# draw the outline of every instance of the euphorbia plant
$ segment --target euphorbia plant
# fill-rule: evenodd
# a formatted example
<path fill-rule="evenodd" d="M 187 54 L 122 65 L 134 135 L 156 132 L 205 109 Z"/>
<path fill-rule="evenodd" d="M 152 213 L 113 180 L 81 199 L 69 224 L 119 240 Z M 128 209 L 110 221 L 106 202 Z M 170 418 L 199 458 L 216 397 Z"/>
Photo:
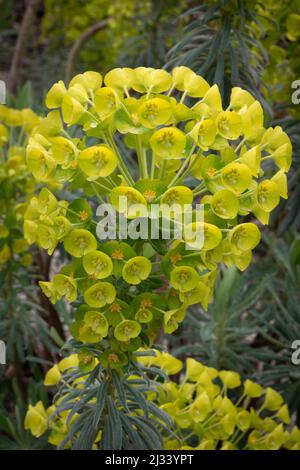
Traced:
<path fill-rule="evenodd" d="M 54 303 L 64 296 L 75 308 L 74 320 L 71 330 L 73 337 L 69 345 L 78 355 L 78 366 L 88 383 L 83 393 L 92 388 L 76 408 L 81 425 L 73 429 L 71 417 L 67 422 L 73 430 L 62 443 L 82 448 L 95 442 L 98 431 L 104 430 L 103 438 L 99 437 L 100 447 L 107 448 L 112 424 L 107 420 L 113 405 L 114 416 L 125 413 L 140 415 L 140 406 L 126 410 L 126 397 L 114 381 L 136 371 L 135 352 L 141 347 L 152 346 L 162 329 L 168 333 L 175 332 L 189 305 L 200 303 L 206 308 L 213 296 L 213 290 L 219 264 L 235 265 L 243 271 L 251 261 L 252 251 L 260 240 L 260 231 L 256 223 L 249 221 L 251 213 L 264 224 L 268 222 L 270 212 L 278 205 L 280 197 L 287 198 L 286 175 L 291 162 L 291 143 L 280 127 L 265 129 L 261 105 L 245 90 L 233 88 L 229 107 L 224 110 L 218 87 L 209 85 L 204 79 L 185 67 L 177 67 L 171 72 L 140 67 L 136 69 L 114 69 L 103 78 L 98 72 L 87 72 L 74 77 L 67 88 L 61 80 L 48 91 L 46 103 L 51 110 L 30 139 L 27 149 L 27 165 L 37 181 L 46 185 L 65 185 L 67 200 L 61 200 L 45 187 L 32 199 L 25 214 L 24 233 L 28 243 L 36 243 L 51 254 L 61 242 L 72 259 L 50 281 L 40 283 L 44 293 Z M 96 217 L 96 202 L 110 204 L 118 212 L 117 231 L 111 232 L 111 223 L 107 225 L 107 241 Z M 83 429 L 90 429 L 91 409 L 84 409 L 97 392 L 96 380 L 102 384 L 115 383 L 102 393 L 97 423 L 85 442 Z M 55 413 L 71 408 L 78 397 L 77 391 L 65 395 L 66 389 L 59 398 Z M 183 209 L 189 213 L 190 219 L 178 238 L 178 213 Z M 130 426 L 126 420 L 117 448 L 126 448 Z M 137 225 L 147 223 L 147 237 L 138 238 Z M 130 157 L 138 163 L 138 171 L 132 170 L 128 163 Z M 198 219 L 196 203 L 202 203 L 203 219 Z M 163 228 L 165 219 L 171 223 L 168 238 Z M 153 237 L 152 224 L 159 227 Z"/>

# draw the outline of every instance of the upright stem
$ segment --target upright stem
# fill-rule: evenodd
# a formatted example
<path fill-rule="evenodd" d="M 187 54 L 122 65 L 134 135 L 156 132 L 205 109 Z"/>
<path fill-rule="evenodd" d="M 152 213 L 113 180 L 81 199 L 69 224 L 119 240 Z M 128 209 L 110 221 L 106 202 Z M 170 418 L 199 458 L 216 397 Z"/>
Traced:
<path fill-rule="evenodd" d="M 188 173 L 189 171 L 189 164 L 194 152 L 196 145 L 193 145 L 189 155 L 184 162 L 178 172 L 169 184 L 168 187 L 170 187 L 174 185 L 177 181 L 177 183 L 182 181 Z"/>
<path fill-rule="evenodd" d="M 117 146 L 112 135 L 109 133 L 106 134 L 106 139 L 113 149 L 117 157 L 118 163 L 119 168 L 127 183 L 132 186 L 134 185 L 134 181 L 131 176 L 124 162 Z"/>
<path fill-rule="evenodd" d="M 39 296 L 41 307 L 47 312 L 47 316 L 46 320 L 51 327 L 52 325 L 62 339 L 65 339 L 65 334 L 64 329 L 57 312 L 53 305 L 47 297 L 43 294 L 39 287 Z M 45 251 L 39 250 L 38 251 L 35 256 L 36 265 L 37 265 L 39 274 L 42 278 L 42 280 L 48 281 L 51 268 L 51 257 Z"/>
<path fill-rule="evenodd" d="M 151 159 L 151 163 L 150 178 L 153 179 L 154 179 L 155 173 L 155 157 L 153 153 L 152 154 Z"/>
<path fill-rule="evenodd" d="M 236 154 L 242 146 L 246 141 L 248 139 L 244 138 L 239 142 L 239 143 L 235 149 L 234 150 Z"/>
<path fill-rule="evenodd" d="M 158 177 L 158 178 L 162 180 L 165 174 L 165 172 L 167 164 L 166 160 L 163 160 L 163 162 L 159 170 Z"/>
<path fill-rule="evenodd" d="M 91 184 L 92 187 L 95 192 L 98 199 L 101 204 L 104 204 L 105 202 L 99 193 L 96 187 L 95 182 Z"/>
<path fill-rule="evenodd" d="M 140 136 L 136 135 L 137 155 L 140 169 L 140 173 L 142 178 L 148 178 L 148 173 L 146 157 L 144 151 L 141 140 Z"/>

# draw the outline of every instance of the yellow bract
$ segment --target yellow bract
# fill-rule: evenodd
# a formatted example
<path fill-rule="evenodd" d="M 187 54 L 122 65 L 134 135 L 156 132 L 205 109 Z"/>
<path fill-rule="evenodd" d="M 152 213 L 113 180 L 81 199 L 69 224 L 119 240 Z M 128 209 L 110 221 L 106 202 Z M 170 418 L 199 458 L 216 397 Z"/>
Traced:
<path fill-rule="evenodd" d="M 182 155 L 186 145 L 186 138 L 184 133 L 178 129 L 174 127 L 167 127 L 159 130 L 154 133 L 150 140 L 150 144 L 153 151 L 159 156 L 166 159 L 183 158 L 183 155 Z"/>
<path fill-rule="evenodd" d="M 238 200 L 234 192 L 226 189 L 221 190 L 216 192 L 212 197 L 210 202 L 213 212 L 218 216 L 223 219 L 230 219 L 234 218 L 237 214 L 239 205 L 238 204 Z"/>
<path fill-rule="evenodd" d="M 47 429 L 47 415 L 43 404 L 40 400 L 35 406 L 30 405 L 27 412 L 24 425 L 26 430 L 30 430 L 35 437 L 39 437 L 44 434 Z"/>
<path fill-rule="evenodd" d="M 222 171 L 222 178 L 225 186 L 239 194 L 246 190 L 250 186 L 252 179 L 251 172 L 247 165 L 241 163 L 233 162 L 225 166 Z"/>
<path fill-rule="evenodd" d="M 110 194 L 110 200 L 113 206 L 120 212 L 124 214 L 129 218 L 135 218 L 139 216 L 139 215 L 143 216 L 145 215 L 143 210 L 147 207 L 147 202 L 143 195 L 137 190 L 133 188 L 125 186 L 120 186 L 113 189 Z"/>
<path fill-rule="evenodd" d="M 232 111 L 222 111 L 217 117 L 216 121 L 217 129 L 220 134 L 227 139 L 231 140 L 235 140 L 241 135 L 242 131 L 242 120 L 240 116 L 236 112 Z"/>
<path fill-rule="evenodd" d="M 46 106 L 50 109 L 60 107 L 62 103 L 63 99 L 67 92 L 66 88 L 63 81 L 61 79 L 59 82 L 54 84 L 50 90 L 48 92 L 46 98 Z"/>
<path fill-rule="evenodd" d="M 216 137 L 217 131 L 217 127 L 215 121 L 212 119 L 205 119 L 198 123 L 197 123 L 190 133 L 191 136 L 201 149 L 206 150 L 214 143 Z"/>
<path fill-rule="evenodd" d="M 95 93 L 94 98 L 94 103 L 97 113 L 100 117 L 103 120 L 108 117 L 118 108 L 119 104 L 119 99 L 118 95 L 113 88 L 109 87 L 99 88 Z"/>
<path fill-rule="evenodd" d="M 129 284 L 135 285 L 140 284 L 143 280 L 147 279 L 150 273 L 152 268 L 151 263 L 148 259 L 142 256 L 137 256 L 127 261 L 123 268 L 122 272 L 122 276 L 125 281 Z"/>
<path fill-rule="evenodd" d="M 160 200 L 161 204 L 165 204 L 171 208 L 175 205 L 179 205 L 180 207 L 184 207 L 184 205 L 188 205 L 192 204 L 193 200 L 193 194 L 191 190 L 187 187 L 185 186 L 175 186 L 173 187 L 168 189 L 162 196 Z"/>
<path fill-rule="evenodd" d="M 271 211 L 279 204 L 280 198 L 280 191 L 277 183 L 273 181 L 269 180 L 263 180 L 258 186 L 256 192 L 256 196 L 259 207 L 263 210 L 267 212 Z"/>
<path fill-rule="evenodd" d="M 32 146 L 27 148 L 27 164 L 29 169 L 37 181 L 47 181 L 52 178 L 55 172 L 56 166 L 56 162 L 54 158 L 49 155 L 46 151 L 41 148 L 36 147 Z"/>
<path fill-rule="evenodd" d="M 133 69 L 127 68 L 115 68 L 107 73 L 105 76 L 104 81 L 105 85 L 108 87 L 119 89 L 124 89 L 128 91 L 131 87 L 133 82 L 133 73 L 134 75 Z"/>
<path fill-rule="evenodd" d="M 96 250 L 97 246 L 97 242 L 95 238 L 88 230 L 82 229 L 73 229 L 67 236 L 64 241 L 65 250 L 73 256 L 79 258 L 88 253 Z"/>
<path fill-rule="evenodd" d="M 158 98 L 152 98 L 154 99 L 145 100 L 138 108 L 138 114 L 139 122 L 144 126 L 148 128 L 155 128 L 155 127 L 166 123 L 170 118 L 172 114 L 172 109 L 170 104 L 168 101 Z"/>
<path fill-rule="evenodd" d="M 234 253 L 238 254 L 241 252 L 246 252 L 255 248 L 259 242 L 261 237 L 260 231 L 256 225 L 252 223 L 245 223 L 236 226 L 235 228 L 231 230 L 229 238 L 231 247 Z"/>
<path fill-rule="evenodd" d="M 107 304 L 111 304 L 115 299 L 116 295 L 116 291 L 113 285 L 107 282 L 98 282 L 87 289 L 84 293 L 84 299 L 86 303 L 90 306 L 94 308 L 102 307 Z"/>
<path fill-rule="evenodd" d="M 117 159 L 115 153 L 109 148 L 103 145 L 94 146 L 87 148 L 80 153 L 78 159 L 78 163 L 80 168 L 83 172 L 91 180 L 95 180 L 101 177 L 105 177 L 110 175 L 115 169 L 117 165 Z"/>
<path fill-rule="evenodd" d="M 57 364 L 48 370 L 44 380 L 44 384 L 47 386 L 53 386 L 58 384 L 61 378 L 61 373 Z"/>
<path fill-rule="evenodd" d="M 102 77 L 100 73 L 93 71 L 88 71 L 81 74 L 77 75 L 71 80 L 69 84 L 69 88 L 77 84 L 78 84 L 85 88 L 86 91 L 93 91 L 101 87 L 102 83 Z"/>
<path fill-rule="evenodd" d="M 142 93 L 146 92 L 161 93 L 169 89 L 171 85 L 172 80 L 170 74 L 164 70 L 160 69 L 156 69 L 143 67 L 139 67 L 134 69 L 133 76 L 132 88 L 136 91 Z"/>
<path fill-rule="evenodd" d="M 71 125 L 77 123 L 81 117 L 82 117 L 85 112 L 85 109 L 83 105 L 75 98 L 68 94 L 66 94 L 63 99 L 61 107 L 62 111 L 63 118 L 66 123 Z"/>
<path fill-rule="evenodd" d="M 112 273 L 113 269 L 113 264 L 110 257 L 104 253 L 97 251 L 91 251 L 83 257 L 82 263 L 85 270 L 90 276 L 96 279 L 103 279 L 107 277 Z"/>

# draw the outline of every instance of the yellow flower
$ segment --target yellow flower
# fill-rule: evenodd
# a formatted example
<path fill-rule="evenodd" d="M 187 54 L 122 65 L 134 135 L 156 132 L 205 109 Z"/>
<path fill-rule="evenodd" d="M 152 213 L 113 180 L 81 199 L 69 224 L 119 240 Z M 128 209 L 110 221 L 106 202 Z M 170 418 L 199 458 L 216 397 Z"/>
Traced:
<path fill-rule="evenodd" d="M 77 354 L 73 354 L 71 355 L 66 357 L 60 361 L 59 360 L 58 367 L 60 371 L 60 372 L 64 372 L 69 369 L 74 367 L 78 367 L 78 356 Z"/>
<path fill-rule="evenodd" d="M 117 159 L 115 154 L 110 148 L 103 145 L 98 145 L 87 148 L 81 152 L 78 158 L 78 163 L 80 168 L 84 174 L 88 176 L 89 180 L 96 180 L 100 177 L 105 177 L 110 175 L 115 169 L 117 165 Z"/>
<path fill-rule="evenodd" d="M 58 81 L 60 82 L 54 84 L 50 90 L 48 92 L 46 98 L 46 106 L 51 109 L 52 108 L 56 108 L 61 106 L 63 99 L 67 92 L 66 88 L 62 80 Z"/>
<path fill-rule="evenodd" d="M 122 276 L 125 281 L 129 284 L 135 285 L 139 284 L 146 279 L 147 279 L 151 272 L 152 266 L 150 261 L 146 258 L 142 256 L 138 256 L 132 258 L 126 262 L 123 268 L 122 272 Z"/>
<path fill-rule="evenodd" d="M 97 241 L 93 235 L 87 230 L 83 229 L 73 229 L 67 236 L 64 241 L 65 250 L 73 256 L 79 258 L 88 253 L 96 250 L 97 246 Z"/>
<path fill-rule="evenodd" d="M 198 395 L 197 397 L 193 403 L 190 409 L 190 414 L 194 422 L 197 423 L 204 421 L 212 409 L 212 405 L 209 397 L 207 393 L 205 391 Z"/>
<path fill-rule="evenodd" d="M 185 149 L 186 143 L 186 137 L 184 133 L 180 130 L 174 127 L 165 127 L 154 132 L 150 140 L 150 144 L 153 151 L 159 156 L 166 159 L 183 158 L 183 153 Z"/>
<path fill-rule="evenodd" d="M 174 375 L 180 372 L 183 366 L 183 362 L 178 359 L 174 357 L 168 353 L 162 352 L 164 353 L 159 353 L 153 362 L 153 364 L 154 364 L 162 368 L 166 373 L 170 375 Z"/>
<path fill-rule="evenodd" d="M 142 102 L 137 111 L 140 123 L 147 128 L 154 128 L 157 126 L 162 125 L 168 122 L 172 114 L 172 110 L 171 106 L 169 102 L 163 99 L 159 98 L 151 98 L 153 99 L 146 100 Z"/>
<path fill-rule="evenodd" d="M 87 71 L 82 74 L 79 74 L 73 77 L 69 84 L 70 88 L 76 84 L 80 84 L 83 88 L 84 87 L 86 91 L 93 91 L 102 86 L 102 77 L 100 73 L 93 71 Z"/>
<path fill-rule="evenodd" d="M 218 131 L 221 135 L 227 139 L 231 140 L 235 140 L 241 135 L 242 131 L 242 120 L 239 114 L 233 111 L 223 111 L 217 116 L 216 123 Z"/>
<path fill-rule="evenodd" d="M 252 398 L 257 398 L 261 396 L 263 392 L 263 388 L 258 384 L 248 379 L 244 381 L 244 391 L 246 395 Z"/>
<path fill-rule="evenodd" d="M 264 405 L 264 407 L 265 407 L 270 410 L 275 411 L 280 409 L 283 403 L 283 398 L 278 392 L 273 389 L 269 387 L 266 390 Z"/>
<path fill-rule="evenodd" d="M 186 378 L 191 381 L 196 382 L 198 381 L 200 375 L 201 375 L 205 368 L 205 366 L 201 363 L 192 358 L 187 358 L 186 363 Z"/>
<path fill-rule="evenodd" d="M 58 384 L 61 378 L 61 374 L 58 365 L 56 364 L 47 371 L 44 381 L 44 385 L 49 386 L 53 386 Z"/>
<path fill-rule="evenodd" d="M 43 404 L 40 400 L 35 406 L 30 405 L 26 414 L 25 419 L 24 425 L 26 430 L 30 430 L 33 435 L 37 438 L 41 436 L 46 432 L 47 428 L 47 415 Z"/>
<path fill-rule="evenodd" d="M 240 375 L 238 373 L 231 371 L 227 371 L 223 370 L 225 371 L 220 371 L 219 375 L 225 387 L 229 388 L 229 389 L 238 387 L 241 383 Z"/>

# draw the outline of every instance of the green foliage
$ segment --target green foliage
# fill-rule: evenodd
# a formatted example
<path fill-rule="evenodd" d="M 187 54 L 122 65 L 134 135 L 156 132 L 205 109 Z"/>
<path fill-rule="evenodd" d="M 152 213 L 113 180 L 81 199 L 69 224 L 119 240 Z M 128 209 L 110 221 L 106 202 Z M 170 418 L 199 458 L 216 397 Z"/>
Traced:
<path fill-rule="evenodd" d="M 171 0 L 159 1 L 161 0 L 150 0 L 142 5 L 141 12 L 137 13 L 135 9 L 131 19 L 136 26 L 136 30 L 129 34 L 119 52 L 117 59 L 117 63 L 121 66 L 130 66 L 135 67 L 140 66 L 157 67 L 161 67 L 165 64 L 168 51 L 174 44 L 179 36 L 185 21 L 180 16 L 187 6 L 188 1 L 184 0 L 175 1 Z"/>
<path fill-rule="evenodd" d="M 261 25 L 261 19 L 253 7 L 260 2 L 246 1 L 238 2 L 234 0 L 217 0 L 204 2 L 199 6 L 194 7 L 184 13 L 182 18 L 190 18 L 182 33 L 182 38 L 169 52 L 169 66 L 180 65 L 188 66 L 207 79 L 210 84 L 217 83 L 225 100 L 228 102 L 232 86 L 241 86 L 249 91 L 262 102 L 268 110 L 267 104 L 259 90 L 260 77 L 263 71 L 266 56 L 263 45 L 253 36 L 251 24 L 255 24 L 259 29 Z M 257 49 L 258 53 L 253 53 L 253 46 Z"/>

